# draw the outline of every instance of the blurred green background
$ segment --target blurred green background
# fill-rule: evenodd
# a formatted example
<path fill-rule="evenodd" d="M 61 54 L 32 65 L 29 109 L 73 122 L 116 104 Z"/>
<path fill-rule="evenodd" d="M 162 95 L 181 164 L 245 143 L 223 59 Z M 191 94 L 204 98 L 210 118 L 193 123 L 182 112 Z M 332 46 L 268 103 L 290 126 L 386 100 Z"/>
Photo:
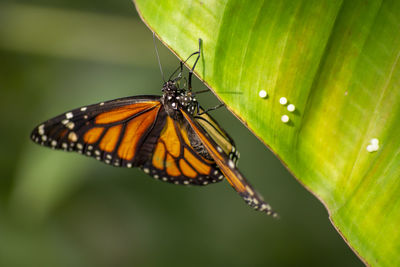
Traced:
<path fill-rule="evenodd" d="M 211 113 L 233 137 L 241 153 L 239 168 L 280 215 L 282 219 L 276 220 L 248 208 L 226 181 L 205 187 L 189 187 L 177 186 L 153 180 L 139 170 L 116 168 L 76 154 L 50 150 L 39 146 L 29 140 L 30 131 L 39 123 L 72 108 L 125 96 L 147 94 L 160 94 L 162 80 L 158 67 L 151 33 L 140 20 L 131 1 L 44 0 L 18 1 L 3 0 L 0 4 L 0 84 L 1 144 L 0 215 L 0 266 L 268 266 L 362 266 L 361 262 L 332 227 L 324 206 L 295 180 L 272 153 L 231 114 L 224 107 Z M 169 74 L 178 64 L 178 59 L 158 42 L 164 73 Z M 198 96 L 203 107 L 210 107 L 218 103 L 212 92 Z M 204 88 L 199 81 L 195 81 L 195 89 Z"/>

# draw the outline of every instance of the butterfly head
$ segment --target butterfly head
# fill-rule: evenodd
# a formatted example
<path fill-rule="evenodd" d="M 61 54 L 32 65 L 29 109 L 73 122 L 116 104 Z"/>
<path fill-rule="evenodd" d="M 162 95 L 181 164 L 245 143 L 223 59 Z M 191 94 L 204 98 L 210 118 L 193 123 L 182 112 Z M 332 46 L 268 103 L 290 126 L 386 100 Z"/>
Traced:
<path fill-rule="evenodd" d="M 191 91 L 185 89 L 179 88 L 179 86 L 175 80 L 170 80 L 165 82 L 162 89 L 163 94 L 162 99 L 165 108 L 168 114 L 172 117 L 177 117 L 180 109 L 186 110 L 189 114 L 194 114 L 198 105 L 198 103 L 196 99 L 193 95 Z"/>

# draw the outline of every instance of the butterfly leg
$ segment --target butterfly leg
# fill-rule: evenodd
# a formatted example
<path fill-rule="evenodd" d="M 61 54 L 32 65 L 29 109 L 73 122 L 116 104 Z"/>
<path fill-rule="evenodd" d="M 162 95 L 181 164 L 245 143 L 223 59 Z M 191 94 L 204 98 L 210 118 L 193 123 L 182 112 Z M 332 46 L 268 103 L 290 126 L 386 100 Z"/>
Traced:
<path fill-rule="evenodd" d="M 176 79 L 174 80 L 177 81 L 179 80 L 179 82 L 182 78 L 183 68 L 183 63 L 184 62 L 180 61 L 180 67 L 178 69 L 180 70 Z"/>
<path fill-rule="evenodd" d="M 199 39 L 199 50 L 195 52 L 188 56 L 188 57 L 185 61 L 181 62 L 183 61 L 180 62 L 180 66 L 173 72 L 169 78 L 169 80 L 176 74 L 179 69 L 180 71 L 177 78 L 173 80 L 175 80 L 176 81 L 182 78 L 183 66 L 192 56 L 197 55 L 198 55 L 194 64 L 192 68 L 190 69 L 189 74 L 189 92 L 191 89 L 191 77 L 194 69 L 197 63 L 200 56 L 200 49 L 201 39 Z"/>
<path fill-rule="evenodd" d="M 201 55 L 201 40 L 199 37 L 199 47 L 198 51 L 192 54 L 191 56 L 195 54 L 197 54 L 197 57 L 193 66 L 190 70 L 189 72 L 188 79 L 189 80 L 188 83 L 188 89 L 190 93 L 192 89 L 192 80 L 193 72 Z"/>
<path fill-rule="evenodd" d="M 191 93 L 193 94 L 191 95 L 195 95 L 208 92 L 212 91 L 208 88 L 206 89 Z"/>
<path fill-rule="evenodd" d="M 203 111 L 197 114 L 197 115 L 201 115 L 210 112 L 208 111 L 212 111 L 222 107 L 226 105 L 222 103 L 220 103 L 220 104 L 216 106 Z"/>

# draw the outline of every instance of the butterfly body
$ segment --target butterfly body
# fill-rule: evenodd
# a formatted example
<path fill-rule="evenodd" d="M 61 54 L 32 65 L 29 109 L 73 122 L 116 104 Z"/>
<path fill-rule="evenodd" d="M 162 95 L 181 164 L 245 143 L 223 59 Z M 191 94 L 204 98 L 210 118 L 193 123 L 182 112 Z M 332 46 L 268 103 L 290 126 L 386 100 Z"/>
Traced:
<path fill-rule="evenodd" d="M 205 110 L 200 107 L 191 89 L 189 75 L 189 89 L 179 87 L 180 74 L 178 78 L 165 82 L 162 88 L 162 96 L 151 95 L 126 97 L 79 108 L 66 112 L 39 125 L 31 132 L 31 139 L 38 144 L 56 149 L 68 151 L 73 151 L 86 155 L 113 166 L 130 168 L 137 167 L 156 179 L 176 184 L 205 185 L 221 181 L 226 178 L 233 187 L 251 207 L 271 215 L 276 215 L 244 178 L 236 167 L 237 160 L 239 156 L 232 139 Z"/>

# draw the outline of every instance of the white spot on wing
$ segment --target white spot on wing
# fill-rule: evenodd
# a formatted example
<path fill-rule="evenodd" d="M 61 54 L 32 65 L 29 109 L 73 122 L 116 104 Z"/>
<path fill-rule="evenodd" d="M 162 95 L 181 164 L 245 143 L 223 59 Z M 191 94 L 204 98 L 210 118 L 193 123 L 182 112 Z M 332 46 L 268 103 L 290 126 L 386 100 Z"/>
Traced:
<path fill-rule="evenodd" d="M 72 130 L 74 128 L 75 124 L 72 122 L 68 122 L 66 125 L 66 127 Z"/>
<path fill-rule="evenodd" d="M 270 205 L 264 203 L 264 204 L 261 205 L 260 210 L 260 211 L 267 210 L 271 210 L 272 209 Z"/>
<path fill-rule="evenodd" d="M 39 126 L 38 127 L 38 133 L 41 135 L 45 134 L 44 133 L 44 124 L 43 124 Z"/>
<path fill-rule="evenodd" d="M 71 112 L 69 112 L 65 114 L 66 118 L 66 119 L 70 119 L 73 118 L 73 113 Z"/>
<path fill-rule="evenodd" d="M 248 186 L 246 184 L 246 189 L 248 193 L 252 196 L 254 195 L 254 191 Z"/>
<path fill-rule="evenodd" d="M 229 160 L 228 163 L 229 166 L 232 170 L 235 166 L 235 165 L 233 161 L 231 160 Z"/>
<path fill-rule="evenodd" d="M 84 111 L 88 110 L 87 109 L 87 107 L 83 107 L 79 110 Z"/>
<path fill-rule="evenodd" d="M 75 142 L 79 139 L 78 138 L 75 132 L 70 132 L 68 135 L 68 140 L 70 140 L 71 142 Z"/>

